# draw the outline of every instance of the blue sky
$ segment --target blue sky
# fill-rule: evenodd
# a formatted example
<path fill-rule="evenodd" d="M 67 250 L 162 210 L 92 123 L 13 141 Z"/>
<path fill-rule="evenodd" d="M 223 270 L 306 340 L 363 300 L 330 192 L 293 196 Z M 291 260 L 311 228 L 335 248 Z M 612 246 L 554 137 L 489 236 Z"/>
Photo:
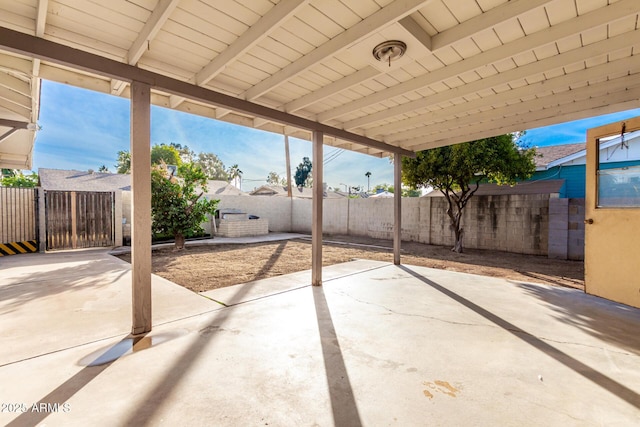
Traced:
<path fill-rule="evenodd" d="M 129 150 L 129 100 L 43 80 L 39 123 L 42 128 L 37 135 L 34 152 L 33 168 L 75 169 L 80 170 L 97 169 L 104 164 L 113 172 L 118 150 Z M 283 136 L 158 107 L 152 107 L 152 144 L 169 143 L 173 142 L 188 146 L 196 152 L 214 152 L 228 167 L 237 163 L 243 174 L 243 190 L 248 191 L 265 183 L 268 172 L 273 171 L 284 177 L 286 169 Z M 329 186 L 344 188 L 343 184 L 366 187 L 367 179 L 364 174 L 371 171 L 371 188 L 377 184 L 393 182 L 393 168 L 387 158 L 383 159 L 324 146 L 325 164 L 324 177 Z M 526 141 L 533 146 L 541 146 L 583 142 L 588 128 L 640 115 L 640 109 L 627 111 L 543 128 L 527 130 Z M 311 157 L 311 145 L 309 141 L 290 138 L 291 165 L 294 170 L 304 156 Z"/>

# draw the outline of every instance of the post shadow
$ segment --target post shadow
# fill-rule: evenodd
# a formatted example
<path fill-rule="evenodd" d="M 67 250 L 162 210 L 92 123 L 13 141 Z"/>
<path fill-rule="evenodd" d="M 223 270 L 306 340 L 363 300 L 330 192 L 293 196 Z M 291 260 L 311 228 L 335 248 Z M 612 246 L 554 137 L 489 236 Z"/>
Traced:
<path fill-rule="evenodd" d="M 139 335 L 135 336 L 127 336 L 100 354 L 85 367 L 45 396 L 37 401 L 37 404 L 46 403 L 53 405 L 57 404 L 61 407 L 73 396 L 108 368 L 115 361 L 130 351 L 136 351 L 148 348 L 149 347 L 145 344 L 148 339 L 145 335 Z M 18 427 L 28 425 L 38 425 L 52 413 L 50 412 L 32 412 L 30 406 L 26 411 L 6 425 L 9 427 Z M 72 407 L 69 412 L 73 411 Z"/>
<path fill-rule="evenodd" d="M 452 291 L 412 270 L 406 266 L 400 264 L 399 268 L 431 287 L 478 314 L 526 343 L 556 360 L 575 372 L 637 408 L 640 408 L 640 395 L 633 390 L 607 376 L 531 334 Z"/>
<path fill-rule="evenodd" d="M 355 398 L 331 315 L 322 287 L 313 286 L 312 289 L 324 363 L 334 421 L 334 425 L 356 427 L 362 425 Z"/>

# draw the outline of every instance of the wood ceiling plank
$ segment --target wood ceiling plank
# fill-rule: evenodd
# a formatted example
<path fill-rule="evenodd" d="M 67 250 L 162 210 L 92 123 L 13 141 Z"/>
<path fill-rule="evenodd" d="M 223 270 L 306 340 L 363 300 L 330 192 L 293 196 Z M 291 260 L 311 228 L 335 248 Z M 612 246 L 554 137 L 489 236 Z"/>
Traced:
<path fill-rule="evenodd" d="M 533 113 L 529 116 L 531 120 L 526 121 L 529 129 L 592 117 L 598 115 L 608 114 L 640 107 L 640 88 L 634 88 L 630 90 L 626 90 L 587 100 L 580 103 L 573 103 L 543 110 Z M 480 139 L 511 132 L 522 131 L 523 123 L 521 118 L 516 117 L 509 120 L 505 119 L 486 124 L 485 129 L 469 131 L 468 133 L 452 136 L 446 134 L 440 135 L 438 139 L 433 139 L 429 141 L 421 141 L 411 145 L 403 145 L 404 148 L 418 151 Z"/>
<path fill-rule="evenodd" d="M 585 58 L 590 58 L 624 49 L 629 44 L 640 47 L 640 31 L 637 30 L 628 34 L 624 34 L 587 46 L 517 68 L 502 74 L 497 74 L 455 89 L 451 91 L 423 98 L 418 101 L 401 105 L 392 110 L 388 110 L 385 114 L 373 115 L 364 120 L 344 123 L 345 129 L 351 129 L 391 117 L 409 112 L 415 109 L 432 105 L 451 99 L 462 97 L 468 94 L 477 92 L 483 89 L 489 89 L 501 84 L 542 73 L 549 73 L 553 70 L 560 69 L 560 75 L 564 74 L 562 67 L 574 63 L 583 62 Z M 373 136 L 393 130 L 406 125 L 398 121 L 396 124 L 385 128 L 375 127 L 367 130 L 367 134 Z"/>
<path fill-rule="evenodd" d="M 425 127 L 423 133 L 415 139 L 405 139 L 389 142 L 395 144 L 400 144 L 404 146 L 411 146 L 441 133 L 448 133 L 453 137 L 471 132 L 483 131 L 491 121 L 497 122 L 516 117 L 511 123 L 524 123 L 540 111 L 588 101 L 593 98 L 600 98 L 614 93 L 623 92 L 630 89 L 640 90 L 640 80 L 635 76 L 626 76 L 621 78 L 594 85 L 539 98 L 525 103 L 521 102 L 515 102 L 499 108 L 494 108 L 485 112 L 458 118 L 453 122 L 447 121 Z"/>
<path fill-rule="evenodd" d="M 135 39 L 128 52 L 126 60 L 131 65 L 135 65 L 148 48 L 148 43 L 155 38 L 158 33 L 176 8 L 180 0 L 159 0 L 158 4 L 145 23 L 140 32 Z"/>
<path fill-rule="evenodd" d="M 325 99 L 356 84 L 362 83 L 376 76 L 379 72 L 373 67 L 369 66 L 365 68 L 327 85 L 316 91 L 301 97 L 285 105 L 285 111 L 293 112 Z"/>
<path fill-rule="evenodd" d="M 289 65 L 254 87 L 245 93 L 245 98 L 249 100 L 255 99 L 287 80 L 308 69 L 315 64 L 361 40 L 389 24 L 410 14 L 425 4 L 425 0 L 408 0 L 404 2 L 394 2 L 338 35 L 303 57 Z"/>
<path fill-rule="evenodd" d="M 308 0 L 294 0 L 296 1 L 281 2 L 275 6 L 232 43 L 199 72 L 196 77 L 196 82 L 201 85 L 207 83 L 225 68 L 226 65 L 231 63 L 256 46 L 263 40 L 276 28 L 288 21 L 303 7 L 307 5 Z"/>
<path fill-rule="evenodd" d="M 317 119 L 322 122 L 339 117 L 347 113 L 418 88 L 433 85 L 447 78 L 473 70 L 477 68 L 502 61 L 522 52 L 544 45 L 553 43 L 557 40 L 574 35 L 591 28 L 603 25 L 637 12 L 637 3 L 633 0 L 622 0 L 602 10 L 598 10 L 544 31 L 530 35 L 482 53 L 466 60 L 457 62 L 446 67 L 417 78 L 409 82 L 400 84 L 386 90 L 373 94 L 368 97 L 357 100 L 333 110 L 321 113 Z"/>

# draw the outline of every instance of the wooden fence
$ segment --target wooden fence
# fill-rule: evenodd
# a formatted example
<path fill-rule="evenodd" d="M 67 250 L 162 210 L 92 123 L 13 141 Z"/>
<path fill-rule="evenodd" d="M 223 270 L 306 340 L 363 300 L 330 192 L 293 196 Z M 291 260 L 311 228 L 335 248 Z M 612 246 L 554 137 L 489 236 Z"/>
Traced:
<path fill-rule="evenodd" d="M 34 252 L 37 250 L 38 224 L 37 196 L 36 189 L 32 188 L 20 188 L 0 187 L 0 256 L 29 252 Z"/>
<path fill-rule="evenodd" d="M 113 192 L 84 192 L 62 191 L 46 191 L 46 224 L 47 250 L 84 248 L 113 246 L 115 238 L 115 223 L 114 212 L 115 196 Z"/>

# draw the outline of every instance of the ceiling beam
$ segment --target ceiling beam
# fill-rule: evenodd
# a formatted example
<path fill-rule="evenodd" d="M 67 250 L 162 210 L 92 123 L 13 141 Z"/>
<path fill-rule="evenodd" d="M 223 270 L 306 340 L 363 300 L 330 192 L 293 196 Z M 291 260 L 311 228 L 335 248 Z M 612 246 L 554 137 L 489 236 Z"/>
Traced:
<path fill-rule="evenodd" d="M 169 77 L 84 51 L 73 48 L 6 28 L 0 26 L 0 48 L 15 53 L 34 57 L 43 60 L 110 78 L 114 78 L 128 82 L 137 81 L 148 84 L 158 90 L 242 113 L 310 131 L 317 130 L 329 135 L 388 152 L 410 156 L 416 156 L 410 151 L 320 123 L 224 94 Z"/>
<path fill-rule="evenodd" d="M 180 0 L 160 0 L 141 30 L 136 39 L 132 44 L 127 54 L 126 60 L 128 64 L 135 65 L 139 60 L 147 49 L 150 41 L 154 39 L 157 34 L 178 5 Z M 126 86 L 126 82 L 112 82 L 113 94 L 119 96 Z"/>
<path fill-rule="evenodd" d="M 636 78 L 640 77 L 640 56 L 632 56 L 612 62 L 593 67 L 532 84 L 509 90 L 500 93 L 431 112 L 422 116 L 422 126 L 393 134 L 385 138 L 385 142 L 393 142 L 417 137 L 430 130 L 431 123 L 450 118 L 471 111 L 482 110 L 491 106 L 508 104 L 535 94 L 543 94 L 553 92 L 562 92 L 567 91 L 572 87 L 581 87 L 590 82 L 596 80 L 623 72 L 627 72 Z"/>
<path fill-rule="evenodd" d="M 324 86 L 319 90 L 312 92 L 286 104 L 284 109 L 288 112 L 294 112 L 327 98 L 349 88 L 372 78 L 380 74 L 380 73 L 374 66 L 366 66 L 366 67 L 347 76 Z"/>
<path fill-rule="evenodd" d="M 553 43 L 559 40 L 615 21 L 638 13 L 637 0 L 622 0 L 560 24 L 515 40 L 506 44 L 498 46 L 479 54 L 415 78 L 353 101 L 336 108 L 316 115 L 319 122 L 324 122 L 342 116 L 349 113 L 428 86 L 495 63 L 527 51 Z"/>
<path fill-rule="evenodd" d="M 282 1 L 271 8 L 268 12 L 217 56 L 194 76 L 193 80 L 198 86 L 203 86 L 213 79 L 234 61 L 255 46 L 283 23 L 289 19 L 304 6 L 308 4 L 311 0 L 291 0 L 289 1 Z M 176 108 L 180 103 L 184 102 L 185 98 L 172 96 L 170 101 L 172 108 Z"/>
<path fill-rule="evenodd" d="M 398 21 L 401 26 L 429 50 L 436 51 L 444 48 L 460 40 L 471 37 L 487 28 L 481 25 L 497 25 L 531 10 L 541 7 L 552 0 L 513 0 L 505 4 L 492 9 L 480 15 L 442 32 L 432 37 L 422 28 L 412 16 L 407 16 Z M 285 111 L 293 112 L 322 100 L 333 94 L 337 93 L 362 83 L 382 73 L 369 66 L 362 70 L 371 69 L 372 70 L 361 74 L 355 73 L 326 86 L 319 90 L 306 95 L 285 105 Z M 436 40 L 435 46 L 432 40 Z"/>
<path fill-rule="evenodd" d="M 432 41 L 432 46 L 434 51 L 450 45 L 462 39 L 468 38 L 508 20 L 515 18 L 523 14 L 541 7 L 555 0 L 512 0 L 507 3 L 493 8 L 489 10 L 447 30 L 433 36 Z"/>
<path fill-rule="evenodd" d="M 429 51 L 433 51 L 432 44 L 432 38 L 411 16 L 407 16 L 397 22 Z"/>
<path fill-rule="evenodd" d="M 196 85 L 205 85 L 228 66 L 232 62 L 252 48 L 285 22 L 292 17 L 295 13 L 308 4 L 311 0 L 291 0 L 287 1 L 282 1 L 273 7 L 260 19 L 255 24 L 251 26 L 226 49 L 218 55 L 196 75 Z"/>
<path fill-rule="evenodd" d="M 127 63 L 134 66 L 139 60 L 148 48 L 148 43 L 153 40 L 162 27 L 166 22 L 177 6 L 180 0 L 160 0 L 129 50 L 127 57 Z"/>
<path fill-rule="evenodd" d="M 626 90 L 576 103 L 542 110 L 531 116 L 534 120 L 527 122 L 527 127 L 534 128 L 576 120 L 633 109 L 640 107 L 640 88 L 636 87 L 630 90 Z M 408 147 L 416 151 L 425 150 L 494 136 L 512 132 L 521 131 L 523 124 L 520 117 L 510 121 L 502 120 L 493 122 L 496 127 L 489 129 L 488 127 L 484 130 L 473 133 L 451 136 L 445 134 L 445 136 L 440 135 L 439 139 L 423 140 Z"/>
<path fill-rule="evenodd" d="M 482 79 L 414 101 L 409 102 L 369 115 L 346 122 L 343 127 L 348 130 L 353 129 L 423 108 L 427 108 L 448 101 L 452 101 L 488 89 L 533 76 L 605 54 L 611 54 L 619 50 L 631 47 L 640 48 L 640 29 L 626 33 L 534 62 Z M 366 129 L 367 136 L 374 137 L 382 133 L 387 134 L 395 130 L 404 129 L 423 123 L 423 119 L 418 116 L 379 126 Z"/>
<path fill-rule="evenodd" d="M 430 139 L 446 139 L 441 136 L 454 137 L 464 135 L 474 135 L 493 128 L 499 128 L 506 123 L 529 127 L 528 120 L 536 120 L 542 117 L 547 117 L 548 111 L 573 111 L 585 108 L 581 104 L 588 105 L 594 99 L 605 101 L 606 97 L 616 93 L 621 94 L 638 94 L 640 90 L 640 81 L 636 74 L 577 89 L 549 95 L 529 101 L 513 104 L 460 118 L 453 122 L 446 122 L 433 125 L 419 137 L 396 142 L 401 146 L 412 147 Z M 513 130 L 524 130 L 521 128 Z"/>
<path fill-rule="evenodd" d="M 432 0 L 405 0 L 403 1 L 395 1 L 339 34 L 301 58 L 295 61 L 249 89 L 244 94 L 245 99 L 254 100 L 308 69 L 319 62 L 345 49 L 372 34 L 423 7 Z"/>

